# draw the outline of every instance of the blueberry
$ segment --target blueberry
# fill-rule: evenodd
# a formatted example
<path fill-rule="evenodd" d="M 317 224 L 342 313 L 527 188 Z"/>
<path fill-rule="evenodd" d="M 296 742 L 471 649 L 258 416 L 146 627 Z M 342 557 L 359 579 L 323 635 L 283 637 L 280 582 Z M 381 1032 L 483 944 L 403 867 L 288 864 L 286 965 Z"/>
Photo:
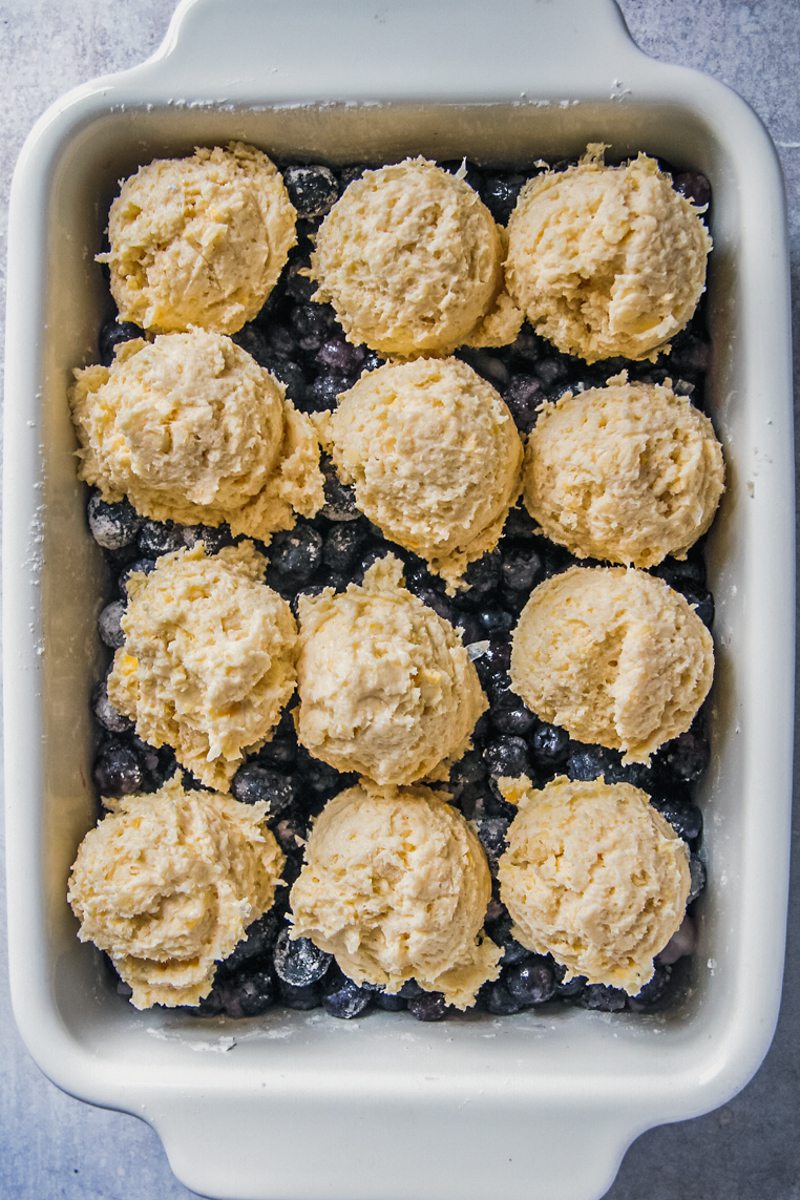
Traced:
<path fill-rule="evenodd" d="M 570 999 L 577 997 L 583 992 L 587 985 L 585 977 L 581 976 L 575 976 L 567 981 L 562 981 L 557 984 L 556 991 L 556 995 L 561 998 Z"/>
<path fill-rule="evenodd" d="M 297 352 L 297 348 L 294 335 L 285 325 L 277 321 L 271 321 L 263 332 L 267 347 L 270 365 L 269 369 L 274 372 L 276 368 L 276 361 L 291 359 Z"/>
<path fill-rule="evenodd" d="M 127 600 L 128 592 L 128 583 L 132 575 L 139 573 L 140 574 L 149 575 L 155 569 L 156 565 L 155 560 L 148 558 L 137 558 L 127 566 L 121 573 L 118 578 L 118 587 L 123 598 Z"/>
<path fill-rule="evenodd" d="M 501 390 L 508 384 L 510 377 L 509 369 L 505 362 L 497 356 L 482 350 L 462 350 L 459 356 L 479 374 L 496 388 Z"/>
<path fill-rule="evenodd" d="M 624 1010 L 627 1006 L 628 997 L 624 991 L 614 987 L 601 984 L 587 984 L 578 995 L 578 1001 L 584 1008 L 605 1012 L 619 1012 Z"/>
<path fill-rule="evenodd" d="M 187 1015 L 196 1018 L 213 1018 L 226 1014 L 226 1008 L 228 997 L 228 990 L 226 981 L 216 978 L 210 992 L 195 1005 L 181 1007 L 181 1011 Z"/>
<path fill-rule="evenodd" d="M 290 776 L 250 761 L 242 765 L 236 773 L 232 781 L 231 790 L 235 798 L 242 803 L 253 804 L 264 800 L 269 806 L 268 812 L 270 817 L 275 817 L 291 805 L 294 799 L 294 786 Z"/>
<path fill-rule="evenodd" d="M 276 534 L 270 549 L 271 569 L 288 581 L 303 583 L 310 579 L 320 564 L 322 556 L 322 536 L 311 525 L 296 525 L 293 530 Z"/>
<path fill-rule="evenodd" d="M 273 1006 L 275 998 L 275 988 L 271 972 L 262 969 L 248 972 L 232 980 L 229 985 L 230 992 L 235 998 L 241 1016 L 248 1017 L 260 1015 Z"/>
<path fill-rule="evenodd" d="M 119 322 L 115 320 L 111 320 L 104 323 L 101 329 L 99 337 L 99 355 L 101 364 L 106 367 L 110 366 L 114 359 L 116 348 L 126 341 L 145 337 L 144 331 L 139 327 L 129 322 Z"/>
<path fill-rule="evenodd" d="M 292 360 L 276 359 L 267 364 L 272 375 L 285 386 L 288 399 L 297 406 L 307 407 L 308 398 L 308 387 L 305 374 L 301 366 Z"/>
<path fill-rule="evenodd" d="M 442 1020 L 448 1015 L 449 1007 L 446 1003 L 442 994 L 438 992 L 424 992 L 419 996 L 408 1000 L 407 1009 L 418 1021 L 430 1022 Z"/>
<path fill-rule="evenodd" d="M 452 623 L 455 621 L 455 613 L 451 603 L 443 594 L 434 588 L 419 587 L 416 591 L 417 597 L 427 606 L 431 608 L 440 616 L 444 619 Z"/>
<path fill-rule="evenodd" d="M 690 858 L 690 889 L 687 904 L 691 904 L 702 892 L 706 884 L 706 879 L 707 875 L 705 866 L 703 862 L 697 854 L 692 854 Z"/>
<path fill-rule="evenodd" d="M 609 751 L 610 760 L 606 768 L 604 776 L 606 782 L 610 784 L 617 783 L 627 783 L 648 792 L 652 791 L 655 785 L 653 768 L 641 763 L 633 763 L 623 764 L 616 752 Z"/>
<path fill-rule="evenodd" d="M 469 820 L 480 820 L 493 814 L 494 806 L 494 798 L 488 786 L 484 783 L 468 784 L 461 790 L 456 801 L 464 816 Z"/>
<path fill-rule="evenodd" d="M 484 176 L 481 181 L 480 192 L 483 201 L 489 209 L 496 222 L 505 226 L 516 204 L 519 193 L 525 182 L 525 176 L 517 173 L 503 173 L 503 174 Z"/>
<path fill-rule="evenodd" d="M 484 687 L 491 689 L 508 687 L 508 672 L 510 664 L 511 650 L 511 644 L 506 640 L 492 639 L 484 654 L 475 660 L 475 665 L 480 679 Z"/>
<path fill-rule="evenodd" d="M 487 857 L 492 873 L 496 872 L 499 858 L 506 850 L 506 838 L 509 822 L 500 817 L 487 817 L 476 822 L 476 830 Z"/>
<path fill-rule="evenodd" d="M 113 649 L 120 648 L 124 643 L 124 635 L 121 628 L 121 620 L 125 610 L 125 604 L 120 600 L 115 600 L 104 607 L 98 617 L 98 632 L 105 645 Z"/>
<path fill-rule="evenodd" d="M 273 959 L 277 976 L 283 983 L 287 983 L 294 987 L 306 987 L 315 983 L 322 979 L 332 962 L 332 955 L 317 948 L 309 939 L 302 937 L 295 940 L 290 940 L 290 929 L 284 928 L 279 935 L 273 953 Z"/>
<path fill-rule="evenodd" d="M 311 302 L 307 304 L 296 304 L 291 312 L 290 322 L 293 333 L 300 348 L 308 353 L 316 353 L 327 338 L 334 321 L 333 311 L 329 307 Z"/>
<path fill-rule="evenodd" d="M 509 689 L 497 691 L 493 694 L 493 702 L 490 715 L 492 725 L 500 733 L 513 736 L 525 736 L 532 730 L 536 722 L 534 715 L 520 699 Z"/>
<path fill-rule="evenodd" d="M 567 366 L 560 359 L 549 357 L 538 360 L 534 369 L 536 375 L 545 387 L 550 388 L 553 384 L 563 381 L 567 376 L 569 372 Z"/>
<path fill-rule="evenodd" d="M 516 1014 L 521 1010 L 522 1005 L 510 992 L 503 980 L 497 980 L 486 987 L 484 1002 L 486 1010 L 493 1015 L 504 1016 Z"/>
<path fill-rule="evenodd" d="M 504 538 L 527 538 L 533 535 L 535 526 L 532 519 L 522 504 L 518 504 L 510 510 L 504 528 Z"/>
<path fill-rule="evenodd" d="M 287 983 L 278 978 L 278 991 L 280 999 L 286 1007 L 296 1010 L 306 1011 L 319 1007 L 322 1001 L 322 993 L 320 985 L 316 983 L 305 986 L 298 986 Z"/>
<path fill-rule="evenodd" d="M 676 794 L 653 796 L 650 803 L 666 818 L 680 837 L 689 842 L 693 841 L 700 837 L 703 823 L 702 814 L 699 808 L 688 799 Z"/>
<path fill-rule="evenodd" d="M 503 396 L 517 426 L 524 433 L 528 433 L 532 429 L 536 422 L 539 407 L 544 399 L 544 395 L 541 383 L 538 379 L 523 375 L 517 375 L 512 378 L 508 388 L 504 391 Z"/>
<path fill-rule="evenodd" d="M 478 657 L 485 648 L 487 643 L 486 633 L 477 617 L 467 612 L 454 612 L 454 622 L 461 637 L 462 643 L 467 647 L 474 647 L 473 653 Z"/>
<path fill-rule="evenodd" d="M 333 173 L 328 167 L 320 165 L 300 165 L 286 167 L 283 172 L 283 178 L 292 203 L 297 211 L 298 216 L 304 219 L 317 218 L 325 215 L 337 200 L 339 192 L 338 183 Z"/>
<path fill-rule="evenodd" d="M 353 182 L 363 176 L 368 167 L 363 164 L 356 164 L 338 168 L 336 172 L 338 178 L 340 193 L 344 191 Z"/>
<path fill-rule="evenodd" d="M 521 737 L 503 736 L 495 739 L 487 744 L 483 752 L 483 757 L 489 773 L 492 778 L 498 778 L 502 776 L 515 777 L 531 773 L 527 745 Z"/>
<path fill-rule="evenodd" d="M 375 563 L 386 556 L 387 552 L 387 547 L 382 545 L 372 543 L 367 545 L 367 548 L 362 552 L 358 566 L 353 572 L 353 577 L 356 582 L 362 582 L 365 574 Z"/>
<path fill-rule="evenodd" d="M 611 760 L 610 752 L 606 748 L 599 746 L 586 746 L 573 750 L 566 761 L 566 773 L 569 779 L 575 781 L 587 781 L 602 778 Z"/>
<path fill-rule="evenodd" d="M 334 525 L 325 538 L 322 554 L 322 560 L 331 570 L 346 572 L 350 569 L 357 557 L 365 537 L 365 532 L 361 523 L 349 522 Z"/>
<path fill-rule="evenodd" d="M 569 736 L 563 728 L 547 723 L 542 723 L 534 731 L 530 739 L 532 755 L 535 761 L 546 768 L 552 768 L 558 766 L 566 761 L 570 748 L 570 741 Z"/>
<path fill-rule="evenodd" d="M 286 272 L 285 291 L 294 301 L 306 302 L 310 301 L 316 290 L 317 286 L 316 281 L 312 279 L 305 273 L 308 269 L 308 262 L 302 259 L 290 262 Z"/>
<path fill-rule="evenodd" d="M 516 622 L 513 615 L 501 608 L 487 608 L 478 613 L 478 619 L 486 635 L 495 636 L 510 633 Z"/>
<path fill-rule="evenodd" d="M 245 324 L 231 339 L 263 367 L 268 367 L 270 355 L 268 342 L 263 330 L 253 324 Z"/>
<path fill-rule="evenodd" d="M 305 827 L 294 817 L 284 817 L 276 822 L 271 828 L 282 850 L 287 854 L 297 854 L 305 833 Z"/>
<path fill-rule="evenodd" d="M 323 1004 L 327 1013 L 333 1017 L 349 1020 L 360 1015 L 372 1004 L 374 994 L 356 984 L 337 969 L 323 984 Z"/>
<path fill-rule="evenodd" d="M 335 408 L 339 396 L 350 388 L 352 382 L 351 378 L 338 372 L 324 372 L 318 376 L 307 391 L 305 407 L 311 411 L 328 411 Z"/>
<path fill-rule="evenodd" d="M 479 559 L 470 563 L 467 568 L 464 577 L 467 588 L 458 593 L 457 600 L 460 606 L 471 608 L 478 608 L 483 607 L 483 601 L 496 587 L 500 580 L 501 568 L 501 561 L 499 551 L 495 550 L 485 554 Z"/>
<path fill-rule="evenodd" d="M 407 1003 L 405 999 L 398 995 L 379 992 L 375 995 L 376 1006 L 385 1011 L 392 1012 L 402 1011 L 406 1009 Z"/>
<path fill-rule="evenodd" d="M 664 999 L 668 990 L 672 974 L 672 966 L 656 962 L 653 976 L 634 997 L 629 998 L 628 1005 L 632 1011 L 647 1011 L 656 1008 Z"/>
<path fill-rule="evenodd" d="M 655 757 L 656 768 L 660 771 L 685 782 L 692 782 L 699 778 L 707 767 L 710 756 L 710 750 L 708 740 L 701 727 L 693 727 L 669 742 L 658 751 Z"/>
<path fill-rule="evenodd" d="M 486 776 L 486 769 L 479 752 L 475 750 L 470 750 L 457 762 L 453 766 L 450 773 L 449 782 L 453 794 L 456 798 L 466 786 L 483 782 Z"/>
<path fill-rule="evenodd" d="M 337 770 L 328 764 L 314 758 L 302 747 L 298 747 L 297 769 L 302 776 L 303 786 L 321 794 L 329 792 L 337 787 L 343 778 Z"/>
<path fill-rule="evenodd" d="M 700 619 L 709 629 L 713 626 L 715 614 L 715 605 L 713 595 L 709 590 L 702 588 L 681 589 L 685 598 Z"/>
<path fill-rule="evenodd" d="M 501 906 L 500 915 L 494 919 L 490 919 L 487 914 L 486 929 L 495 944 L 504 948 L 503 966 L 513 965 L 528 957 L 530 952 L 520 945 L 514 938 L 512 934 L 512 920 L 507 911 Z"/>
<path fill-rule="evenodd" d="M 709 204 L 711 199 L 711 189 L 708 179 L 702 173 L 693 171 L 686 171 L 673 176 L 673 186 L 696 206 L 703 207 Z"/>
<path fill-rule="evenodd" d="M 332 522 L 343 522 L 356 520 L 361 515 L 356 507 L 353 489 L 341 482 L 330 459 L 323 455 L 321 461 L 321 467 L 324 477 L 324 491 L 325 503 L 320 514 Z"/>
<path fill-rule="evenodd" d="M 223 524 L 214 527 L 203 525 L 188 526 L 183 528 L 183 536 L 184 544 L 190 549 L 194 547 L 202 541 L 206 555 L 210 556 L 215 554 L 225 547 L 234 543 L 228 524 Z"/>
<path fill-rule="evenodd" d="M 323 343 L 316 355 L 316 360 L 320 365 L 344 376 L 355 376 L 359 374 L 364 364 L 365 348 L 361 345 L 353 345 L 341 337 L 334 337 L 327 340 Z"/>
<path fill-rule="evenodd" d="M 162 555 L 172 553 L 185 547 L 184 531 L 182 526 L 176 526 L 173 522 L 169 521 L 162 523 L 146 519 L 142 524 L 137 539 L 139 549 L 144 558 L 155 559 Z"/>
<path fill-rule="evenodd" d="M 258 758 L 269 765 L 285 769 L 293 765 L 297 756 L 297 743 L 291 719 L 288 723 L 279 725 L 272 737 L 259 751 Z"/>
<path fill-rule="evenodd" d="M 107 683 L 105 679 L 97 683 L 93 689 L 91 704 L 94 715 L 102 727 L 113 733 L 124 733 L 132 731 L 133 723 L 130 718 L 117 710 L 111 703 L 108 696 Z"/>
<path fill-rule="evenodd" d="M 271 953 L 282 919 L 275 908 L 269 910 L 250 924 L 246 930 L 245 936 L 237 945 L 232 952 L 220 965 L 220 969 L 230 973 L 237 971 L 252 959 L 264 957 Z"/>
<path fill-rule="evenodd" d="M 527 323 L 524 323 L 515 341 L 510 348 L 513 354 L 528 363 L 536 362 L 543 353 L 544 343 Z"/>
<path fill-rule="evenodd" d="M 142 767 L 137 756 L 130 746 L 121 741 L 109 740 L 101 748 L 95 760 L 93 768 L 93 778 L 100 795 L 119 796 L 132 794 L 141 790 L 143 779 Z"/>
<path fill-rule="evenodd" d="M 512 590 L 525 593 L 530 591 L 544 576 L 544 566 L 541 558 L 535 547 L 529 546 L 517 546 L 513 545 L 502 551 L 502 579 L 504 586 Z"/>
<path fill-rule="evenodd" d="M 98 493 L 92 493 L 87 506 L 87 515 L 90 531 L 96 543 L 103 548 L 109 550 L 118 550 L 131 544 L 138 534 L 142 521 L 127 499 L 111 503 L 104 501 Z"/>
<path fill-rule="evenodd" d="M 503 973 L 504 982 L 510 994 L 522 1005 L 531 1005 L 545 1003 L 553 998 L 556 986 L 553 965 L 549 959 L 538 955 L 532 956 L 505 969 Z"/>
<path fill-rule="evenodd" d="M 410 979 L 401 986 L 397 995 L 407 1001 L 413 999 L 417 999 L 427 994 L 414 979 Z"/>

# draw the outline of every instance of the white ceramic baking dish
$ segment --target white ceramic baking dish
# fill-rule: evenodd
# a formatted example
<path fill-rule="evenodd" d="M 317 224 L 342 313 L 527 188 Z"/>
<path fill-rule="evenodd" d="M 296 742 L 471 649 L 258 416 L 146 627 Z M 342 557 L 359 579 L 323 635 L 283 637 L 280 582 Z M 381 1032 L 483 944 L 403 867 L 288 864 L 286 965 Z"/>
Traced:
<path fill-rule="evenodd" d="M 74 91 L 42 117 L 20 156 L 11 202 L 4 495 L 4 664 L 9 923 L 12 992 L 17 1022 L 33 1057 L 56 1084 L 80 1098 L 142 1116 L 158 1129 L 178 1178 L 200 1193 L 239 1200 L 375 1200 L 553 1196 L 584 1200 L 604 1193 L 630 1140 L 650 1126 L 701 1113 L 728 1100 L 756 1070 L 772 1037 L 780 995 L 788 866 L 793 690 L 793 465 L 786 239 L 780 171 L 766 132 L 740 98 L 705 76 L 651 61 L 633 46 L 612 0 L 417 0 L 406 4 L 346 0 L 191 0 L 181 5 L 159 54 L 139 68 Z M 578 153 L 590 139 L 607 141 L 618 156 L 640 148 L 709 174 L 714 190 L 710 315 L 714 344 L 711 403 L 728 458 L 729 486 L 710 544 L 710 570 L 718 604 L 713 764 L 702 790 L 710 881 L 689 997 L 678 1011 L 662 1017 L 613 1017 L 576 1010 L 422 1025 L 380 1012 L 348 1024 L 315 1014 L 277 1013 L 245 1023 L 205 1023 L 167 1012 L 137 1013 L 110 989 L 93 948 L 80 945 L 64 896 L 69 863 L 93 816 L 87 695 L 98 664 L 94 620 L 103 584 L 99 558 L 87 535 L 64 392 L 73 366 L 92 360 L 105 294 L 95 254 L 116 180 L 150 158 L 236 137 L 288 158 L 381 161 L 410 152 L 504 163 Z"/>

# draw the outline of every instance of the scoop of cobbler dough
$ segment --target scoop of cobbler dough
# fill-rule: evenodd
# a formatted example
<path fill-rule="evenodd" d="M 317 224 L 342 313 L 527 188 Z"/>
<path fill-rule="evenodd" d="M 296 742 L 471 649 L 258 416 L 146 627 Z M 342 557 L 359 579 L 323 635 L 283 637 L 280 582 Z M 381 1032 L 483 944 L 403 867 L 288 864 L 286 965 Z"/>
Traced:
<path fill-rule="evenodd" d="M 299 596 L 300 650 L 297 669 L 300 702 L 294 713 L 298 737 L 311 754 L 342 771 L 355 771 L 379 783 L 406 784 L 438 772 L 446 775 L 446 763 L 458 759 L 468 747 L 471 732 L 487 704 L 474 667 L 454 627 L 402 586 L 402 565 L 391 555 L 375 563 L 365 574 L 362 586 L 351 585 L 339 595 L 326 588 L 319 596 Z"/>
<path fill-rule="evenodd" d="M 541 720 L 563 726 L 574 739 L 624 750 L 626 762 L 647 762 L 660 745 L 688 729 L 711 686 L 714 662 L 712 637 L 682 595 L 659 579 L 644 572 L 619 568 L 590 568 L 574 567 L 537 586 L 524 608 L 514 633 L 511 660 L 511 686 Z"/>
<path fill-rule="evenodd" d="M 383 354 L 410 357 L 425 353 L 446 354 L 475 335 L 477 344 L 499 344 L 513 340 L 520 322 L 509 300 L 502 301 L 504 249 L 500 231 L 475 191 L 463 180 L 420 158 L 366 172 L 349 186 L 321 224 L 312 258 L 312 273 L 318 284 L 317 300 L 331 302 L 350 341 L 364 343 Z"/>
<path fill-rule="evenodd" d="M 125 643 L 116 653 L 108 684 L 108 698 L 117 709 L 135 721 L 138 735 L 153 746 L 171 745 L 178 761 L 209 787 L 225 791 L 243 758 L 268 740 L 296 686 L 297 629 L 288 603 L 264 584 L 265 559 L 247 542 L 207 557 L 202 543 L 192 549 L 163 556 L 150 575 L 134 573 L 128 581 L 129 604 L 121 622 Z"/>
<path fill-rule="evenodd" d="M 157 520 L 218 525 L 228 521 L 232 531 L 269 541 L 275 530 L 291 528 L 298 513 L 312 517 L 324 503 L 324 481 L 319 465 L 319 447 L 309 419 L 285 398 L 285 387 L 227 336 L 196 329 L 190 332 L 160 335 L 151 343 L 133 339 L 120 346 L 111 367 L 93 366 L 76 371 L 70 398 L 73 419 L 80 442 L 80 477 L 99 488 L 104 499 L 113 502 L 126 495 L 139 513 Z"/>
<path fill-rule="evenodd" d="M 507 833 L 507 848 L 500 858 L 498 873 L 502 899 L 514 922 L 513 934 L 528 950 L 552 956 L 567 968 L 566 980 L 584 975 L 589 983 L 612 985 L 636 995 L 653 975 L 655 955 L 664 948 L 683 920 L 690 887 L 689 851 L 665 818 L 650 805 L 646 793 L 625 783 L 609 785 L 600 780 L 573 783 L 561 776 L 537 791 L 526 781 L 504 781 L 506 795 L 520 807 Z"/>
<path fill-rule="evenodd" d="M 496 546 L 509 508 L 519 496 L 522 445 L 510 412 L 495 389 L 463 361 L 448 359 L 420 359 L 404 364 L 391 363 L 363 375 L 353 388 L 341 395 L 335 413 L 320 415 L 317 427 L 344 483 L 354 484 L 358 507 L 388 538 L 425 558 L 434 570 L 453 583 L 461 577 L 468 563 Z"/>
<path fill-rule="evenodd" d="M 229 955 L 244 936 L 246 927 L 271 906 L 285 859 L 265 822 L 266 804 L 243 805 L 231 797 L 208 791 L 184 791 L 176 775 L 156 793 L 132 795 L 106 803 L 113 810 L 86 834 L 71 870 L 68 899 L 80 924 L 79 939 L 92 942 L 108 953 L 121 977 L 132 987 L 132 1003 L 138 1008 L 197 1004 L 211 989 L 217 962 Z"/>
<path fill-rule="evenodd" d="M 562 396 L 556 403 L 544 405 L 528 440 L 524 472 L 524 496 L 526 507 L 547 536 L 577 555 L 649 568 L 670 555 L 680 558 L 711 525 L 725 484 L 722 451 L 710 420 L 684 397 L 675 395 L 670 385 L 629 384 L 624 375 L 605 386 Z"/>
<path fill-rule="evenodd" d="M 538 333 L 552 341 L 561 352 L 579 356 L 589 363 L 616 355 L 636 360 L 653 358 L 689 321 L 705 286 L 706 260 L 712 243 L 696 208 L 672 187 L 671 178 L 659 170 L 655 160 L 642 154 L 625 166 L 604 166 L 601 147 L 590 146 L 586 155 L 577 166 L 536 176 L 523 187 L 508 226 L 509 249 L 506 265 L 507 288 Z"/>
<path fill-rule="evenodd" d="M 304 866 L 290 893 L 295 936 L 304 936 L 334 955 L 343 971 L 354 981 L 384 985 L 391 994 L 412 978 L 424 989 L 443 992 L 446 1001 L 464 1009 L 473 1003 L 480 984 L 498 976 L 501 950 L 481 932 L 491 892 L 491 877 L 481 844 L 462 815 L 426 787 L 380 787 L 364 781 L 331 799 L 313 826 L 306 848 Z"/>
<path fill-rule="evenodd" d="M 122 319 L 156 332 L 182 331 L 195 326 L 230 334 L 236 332 L 259 312 L 274 286 L 296 240 L 294 210 L 281 177 L 271 160 L 258 149 L 234 141 L 228 147 L 200 148 L 188 159 L 155 159 L 125 181 L 111 207 L 108 228 L 110 250 L 98 258 L 110 265 L 111 289 Z"/>

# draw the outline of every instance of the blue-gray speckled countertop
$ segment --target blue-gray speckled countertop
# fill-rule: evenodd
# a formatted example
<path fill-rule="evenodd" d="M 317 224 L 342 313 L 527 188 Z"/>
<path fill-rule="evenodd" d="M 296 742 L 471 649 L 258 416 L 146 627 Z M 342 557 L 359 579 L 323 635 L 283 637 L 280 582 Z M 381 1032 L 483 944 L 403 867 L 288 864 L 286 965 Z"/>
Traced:
<path fill-rule="evenodd" d="M 789 945 L 781 1021 L 773 1047 L 757 1077 L 731 1104 L 699 1120 L 651 1131 L 631 1148 L 607 1200 L 800 1200 L 800 1154 L 796 1132 L 800 1063 L 800 881 L 795 877 L 790 904 Z M 146 1125 L 128 1116 L 91 1108 L 62 1094 L 41 1075 L 20 1044 L 10 1011 L 5 950 L 0 963 L 0 1196 L 4 1200 L 90 1200 L 171 1200 L 192 1195 L 172 1177 L 158 1138 Z M 797 341 L 800 275 L 800 0 L 619 0 L 635 40 L 651 55 L 706 71 L 734 87 L 758 112 L 777 144 L 786 175 L 790 206 L 795 327 Z M 151 53 L 161 40 L 173 8 L 172 0 L 0 0 L 0 59 L 5 77 L 0 140 L 0 305 L 5 299 L 5 225 L 9 178 L 22 141 L 36 117 L 60 93 L 89 78 L 132 65 Z"/>

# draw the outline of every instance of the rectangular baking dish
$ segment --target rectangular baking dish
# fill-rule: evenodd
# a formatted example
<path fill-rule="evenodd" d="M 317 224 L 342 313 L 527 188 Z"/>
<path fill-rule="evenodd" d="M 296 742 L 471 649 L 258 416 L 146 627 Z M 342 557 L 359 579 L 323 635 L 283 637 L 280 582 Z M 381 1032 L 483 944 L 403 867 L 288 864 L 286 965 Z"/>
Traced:
<path fill-rule="evenodd" d="M 4 462 L 4 723 L 11 985 L 16 1020 L 33 1057 L 56 1084 L 82 1099 L 142 1116 L 158 1130 L 178 1178 L 200 1194 L 244 1200 L 373 1200 L 556 1196 L 561 1200 L 590 1200 L 605 1192 L 630 1141 L 650 1126 L 702 1113 L 728 1100 L 755 1072 L 772 1038 L 780 995 L 787 891 L 793 714 L 793 453 L 787 253 L 781 176 L 769 138 L 750 109 L 724 86 L 694 72 L 653 62 L 632 45 L 613 0 L 444 0 L 391 4 L 346 0 L 190 0 L 180 5 L 160 52 L 137 69 L 84 86 L 57 103 L 39 122 L 20 156 L 11 200 Z M 718 606 L 713 763 L 701 791 L 710 882 L 689 994 L 679 1010 L 657 1017 L 619 1017 L 574 1010 L 423 1025 L 382 1012 L 353 1023 L 286 1011 L 240 1023 L 198 1022 L 174 1012 L 137 1013 L 111 989 L 92 948 L 80 945 L 65 898 L 66 878 L 78 842 L 93 820 L 87 697 L 99 654 L 94 626 L 103 585 L 99 556 L 88 538 L 65 394 L 72 367 L 94 360 L 96 333 L 107 303 L 95 254 L 117 181 L 146 160 L 234 138 L 253 142 L 279 158 L 381 162 L 410 153 L 499 164 L 580 153 L 588 141 L 608 141 L 615 156 L 642 149 L 710 176 L 714 194 L 709 310 L 713 334 L 712 408 L 728 459 L 728 491 L 710 543 L 709 568 Z"/>

